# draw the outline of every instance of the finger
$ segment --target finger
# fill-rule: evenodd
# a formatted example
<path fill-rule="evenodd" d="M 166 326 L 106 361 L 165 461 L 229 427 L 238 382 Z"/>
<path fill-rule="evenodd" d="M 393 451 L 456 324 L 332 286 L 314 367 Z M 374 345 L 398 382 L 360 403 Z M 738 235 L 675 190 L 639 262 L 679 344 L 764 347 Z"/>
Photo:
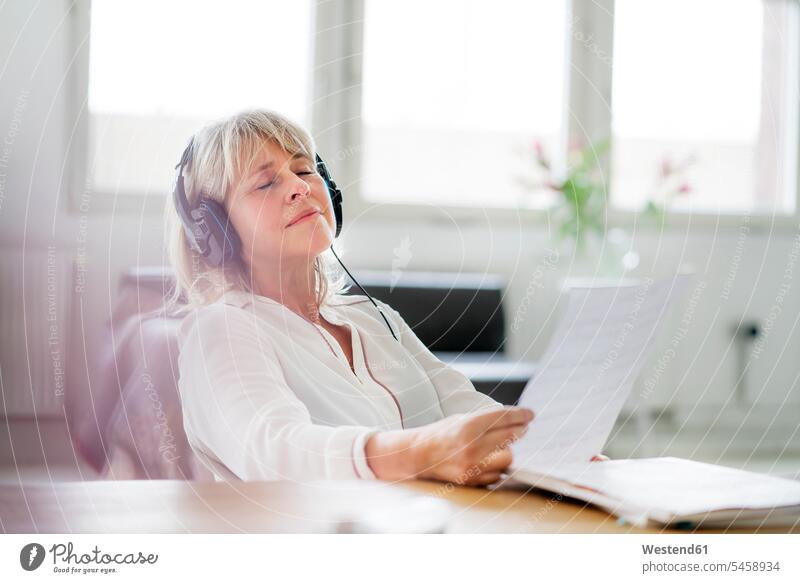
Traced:
<path fill-rule="evenodd" d="M 591 458 L 591 461 L 609 461 L 610 459 L 609 457 L 602 454 L 598 454 L 600 455 L 596 455 Z"/>
<path fill-rule="evenodd" d="M 510 446 L 527 432 L 529 426 L 525 425 L 523 426 L 514 426 L 490 431 L 481 436 L 480 440 L 476 447 L 478 460 L 482 467 L 486 467 L 492 457 L 502 454 L 503 456 L 510 455 Z"/>
<path fill-rule="evenodd" d="M 500 479 L 501 475 L 501 471 L 488 471 L 484 472 L 477 477 L 473 483 L 475 485 L 487 485 L 492 484 L 496 482 Z"/>
<path fill-rule="evenodd" d="M 529 423 L 533 419 L 534 415 L 532 410 L 526 408 L 516 407 L 505 407 L 505 408 L 482 413 L 475 414 L 466 422 L 469 429 L 475 434 L 479 434 L 484 432 L 489 429 L 495 429 L 515 425 L 520 425 Z"/>
<path fill-rule="evenodd" d="M 511 450 L 507 447 L 497 447 L 483 454 L 480 458 L 477 465 L 484 471 L 501 471 L 507 468 L 511 463 L 513 458 Z"/>
<path fill-rule="evenodd" d="M 487 431 L 482 439 L 488 443 L 492 443 L 500 447 L 507 447 L 518 440 L 527 433 L 529 426 L 527 425 L 514 425 L 516 426 L 504 427 Z"/>

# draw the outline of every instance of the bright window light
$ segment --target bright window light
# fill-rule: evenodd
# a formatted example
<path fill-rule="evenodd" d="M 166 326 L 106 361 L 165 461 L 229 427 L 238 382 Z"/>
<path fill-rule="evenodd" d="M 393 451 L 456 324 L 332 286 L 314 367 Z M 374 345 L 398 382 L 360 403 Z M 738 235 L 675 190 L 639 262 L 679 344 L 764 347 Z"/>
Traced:
<path fill-rule="evenodd" d="M 675 209 L 719 213 L 791 213 L 795 210 L 797 117 L 795 2 L 750 0 L 616 0 L 615 5 L 612 121 L 614 141 L 611 182 L 612 198 L 618 206 L 640 210 L 649 198 L 662 199 L 668 195 Z M 662 180 L 662 167 L 670 174 L 679 171 L 666 180 Z"/>
<path fill-rule="evenodd" d="M 536 174 L 529 144 L 538 139 L 552 152 L 560 145 L 565 105 L 566 2 L 559 0 L 540 1 L 502 0 L 491 2 L 465 2 L 461 0 L 387 2 L 366 0 L 364 21 L 362 193 L 366 200 L 375 202 L 430 204 L 436 206 L 513 206 L 530 203 L 532 195 L 519 184 L 517 177 Z"/>
<path fill-rule="evenodd" d="M 310 2 L 228 0 L 224 3 L 210 1 L 94 0 L 91 6 L 90 75 L 88 102 L 90 118 L 89 176 L 94 189 L 100 192 L 164 195 L 170 189 L 174 174 L 173 168 L 190 134 L 208 121 L 250 107 L 263 107 L 275 110 L 308 127 L 310 115 L 312 17 Z"/>

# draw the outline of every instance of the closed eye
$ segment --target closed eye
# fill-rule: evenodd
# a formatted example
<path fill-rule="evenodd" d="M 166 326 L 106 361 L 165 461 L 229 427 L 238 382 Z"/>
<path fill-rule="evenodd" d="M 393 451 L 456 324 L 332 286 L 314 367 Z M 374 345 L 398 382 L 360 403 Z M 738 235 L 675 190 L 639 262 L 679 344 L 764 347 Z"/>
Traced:
<path fill-rule="evenodd" d="M 257 187 L 257 190 L 265 190 L 269 188 L 274 185 L 275 181 L 274 180 L 261 186 Z M 299 175 L 313 175 L 318 174 L 314 171 L 309 171 L 303 171 L 296 173 Z"/>

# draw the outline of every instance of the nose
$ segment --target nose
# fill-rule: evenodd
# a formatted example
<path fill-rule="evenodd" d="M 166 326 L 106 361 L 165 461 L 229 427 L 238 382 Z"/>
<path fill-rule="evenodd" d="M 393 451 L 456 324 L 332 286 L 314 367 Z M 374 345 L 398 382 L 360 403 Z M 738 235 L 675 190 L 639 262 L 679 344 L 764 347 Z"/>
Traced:
<path fill-rule="evenodd" d="M 308 196 L 311 192 L 311 188 L 309 184 L 305 181 L 300 178 L 298 178 L 290 192 L 291 192 L 290 199 L 292 201 L 296 200 L 297 197 L 303 195 Z"/>

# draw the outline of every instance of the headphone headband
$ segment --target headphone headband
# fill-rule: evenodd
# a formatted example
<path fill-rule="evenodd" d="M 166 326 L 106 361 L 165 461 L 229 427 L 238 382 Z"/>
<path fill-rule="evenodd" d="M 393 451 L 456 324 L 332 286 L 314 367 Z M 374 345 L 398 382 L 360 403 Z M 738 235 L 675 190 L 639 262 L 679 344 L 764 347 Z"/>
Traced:
<path fill-rule="evenodd" d="M 193 137 L 182 153 L 179 163 L 174 168 L 178 170 L 173 195 L 174 202 L 176 209 L 185 231 L 190 245 L 198 252 L 205 255 L 205 251 L 199 247 L 198 243 L 199 237 L 194 231 L 195 223 L 191 215 L 192 207 L 189 202 L 185 192 L 185 187 L 183 173 L 183 169 L 190 159 L 193 146 Z"/>

